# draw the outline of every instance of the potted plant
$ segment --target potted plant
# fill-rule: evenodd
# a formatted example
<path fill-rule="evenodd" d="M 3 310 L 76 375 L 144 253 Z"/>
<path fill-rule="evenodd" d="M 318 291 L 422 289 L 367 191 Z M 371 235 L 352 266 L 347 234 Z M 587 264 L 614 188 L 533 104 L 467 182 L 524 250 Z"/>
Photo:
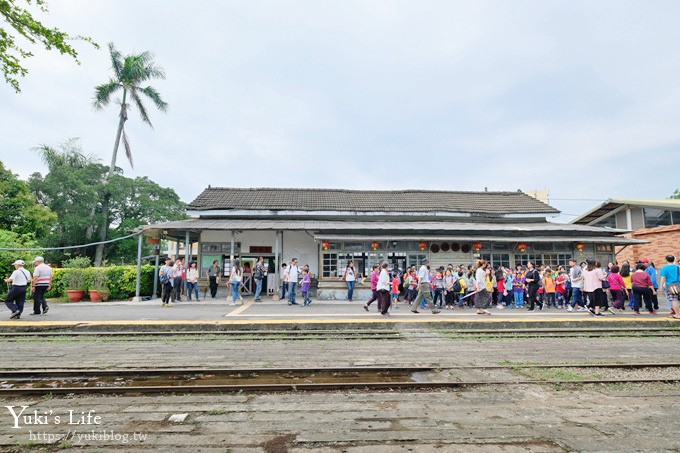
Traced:
<path fill-rule="evenodd" d="M 90 283 L 89 293 L 90 299 L 93 302 L 107 301 L 110 295 L 109 289 L 105 286 L 106 280 L 104 269 L 95 269 Z"/>
<path fill-rule="evenodd" d="M 64 285 L 66 289 L 66 292 L 70 302 L 80 302 L 84 296 L 85 292 L 85 284 L 83 276 L 81 271 L 77 270 L 71 270 L 64 273 L 63 278 Z"/>

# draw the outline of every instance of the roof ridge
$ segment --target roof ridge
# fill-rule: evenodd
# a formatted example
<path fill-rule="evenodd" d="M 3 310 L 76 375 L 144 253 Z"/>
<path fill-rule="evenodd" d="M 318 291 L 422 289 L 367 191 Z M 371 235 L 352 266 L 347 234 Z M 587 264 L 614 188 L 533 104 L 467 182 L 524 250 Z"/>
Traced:
<path fill-rule="evenodd" d="M 223 187 L 211 186 L 203 190 L 225 190 L 252 191 L 275 190 L 287 191 L 310 192 L 328 191 L 331 192 L 351 192 L 391 193 L 450 193 L 473 194 L 491 194 L 495 195 L 502 194 L 519 194 L 531 196 L 521 190 L 513 191 L 483 191 L 461 190 L 424 189 L 351 189 L 331 188 L 309 187 L 301 188 L 279 187 Z"/>

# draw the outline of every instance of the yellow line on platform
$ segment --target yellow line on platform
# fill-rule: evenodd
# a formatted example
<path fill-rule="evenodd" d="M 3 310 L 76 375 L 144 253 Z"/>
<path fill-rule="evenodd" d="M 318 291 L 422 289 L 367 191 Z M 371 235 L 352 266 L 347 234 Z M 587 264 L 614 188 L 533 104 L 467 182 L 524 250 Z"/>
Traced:
<path fill-rule="evenodd" d="M 253 305 L 254 301 L 249 301 L 238 308 L 225 315 L 225 317 L 237 316 L 241 313 L 248 309 L 249 307 Z"/>
<path fill-rule="evenodd" d="M 631 322 L 656 322 L 671 321 L 680 322 L 669 318 L 641 318 L 633 317 L 583 318 L 541 318 L 519 319 L 497 318 L 475 318 L 469 319 L 438 317 L 426 316 L 402 318 L 351 318 L 329 319 L 318 318 L 314 319 L 297 319 L 293 318 L 283 319 L 238 319 L 207 321 L 195 320 L 152 320 L 68 321 L 0 321 L 0 327 L 22 326 L 37 327 L 99 326 L 119 326 L 166 325 L 170 326 L 183 325 L 230 325 L 263 324 L 341 324 L 351 323 L 360 324 L 383 323 L 443 323 L 462 322 L 476 324 L 514 323 L 567 322 L 592 323 Z"/>

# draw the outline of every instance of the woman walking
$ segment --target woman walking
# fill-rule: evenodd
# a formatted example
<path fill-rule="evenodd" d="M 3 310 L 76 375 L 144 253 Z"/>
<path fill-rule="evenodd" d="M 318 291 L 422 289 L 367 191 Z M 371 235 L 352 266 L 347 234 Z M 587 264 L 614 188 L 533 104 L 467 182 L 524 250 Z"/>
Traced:
<path fill-rule="evenodd" d="M 651 277 L 645 271 L 645 264 L 639 263 L 636 267 L 636 271 L 631 276 L 633 293 L 635 294 L 633 310 L 636 315 L 640 315 L 640 308 L 643 301 L 650 315 L 654 315 L 655 314 L 652 296 L 655 292 Z"/>
<path fill-rule="evenodd" d="M 611 268 L 611 273 L 606 277 L 610 285 L 610 291 L 612 295 L 612 302 L 613 308 L 623 311 L 625 308 L 624 304 L 625 300 L 624 299 L 625 283 L 623 279 L 619 273 L 620 269 L 618 265 L 613 265 Z"/>
<path fill-rule="evenodd" d="M 587 266 L 583 273 L 584 291 L 589 302 L 588 307 L 587 307 L 591 315 L 599 317 L 604 316 L 600 311 L 603 301 L 604 294 L 602 286 L 602 282 L 605 278 L 605 276 L 601 269 L 596 266 L 596 261 L 592 259 L 588 259 L 586 262 Z"/>
<path fill-rule="evenodd" d="M 539 311 L 543 309 L 543 304 L 537 300 L 537 295 L 540 285 L 540 274 L 535 268 L 533 262 L 527 262 L 527 271 L 525 275 L 525 281 L 527 289 L 529 302 L 529 310 L 527 311 L 533 312 L 536 304 L 538 304 Z"/>
<path fill-rule="evenodd" d="M 490 275 L 490 269 L 486 268 L 486 261 L 480 259 L 477 263 L 477 268 L 475 272 L 476 289 L 476 293 L 474 296 L 475 307 L 478 315 L 491 315 L 488 308 L 492 300 L 492 295 L 487 289 L 487 275 Z"/>
<path fill-rule="evenodd" d="M 236 299 L 239 298 L 242 305 L 243 299 L 240 293 L 240 286 L 242 281 L 242 277 L 243 273 L 239 260 L 235 260 L 232 271 L 230 275 L 229 284 L 230 282 L 232 293 L 232 301 L 229 305 L 236 305 Z"/>
<path fill-rule="evenodd" d="M 347 296 L 346 300 L 352 302 L 353 297 L 353 293 L 356 282 L 356 275 L 354 270 L 353 261 L 350 260 L 347 265 L 341 278 L 342 281 L 343 279 L 346 283 L 348 292 L 347 291 Z"/>

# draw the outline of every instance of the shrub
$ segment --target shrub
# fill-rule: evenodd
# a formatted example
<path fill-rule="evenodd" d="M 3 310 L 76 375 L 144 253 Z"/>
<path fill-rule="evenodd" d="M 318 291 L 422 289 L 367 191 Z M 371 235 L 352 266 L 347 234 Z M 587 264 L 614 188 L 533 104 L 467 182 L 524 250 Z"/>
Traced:
<path fill-rule="evenodd" d="M 112 267 L 79 269 L 54 269 L 52 284 L 52 288 L 46 295 L 46 297 L 53 298 L 64 298 L 66 294 L 66 289 L 65 280 L 70 278 L 69 275 L 73 273 L 79 273 L 86 289 L 94 288 L 97 281 L 103 272 L 104 279 L 104 285 L 110 292 L 110 296 L 112 300 L 125 300 L 135 295 L 137 266 L 110 266 Z M 146 296 L 150 296 L 153 290 L 154 272 L 154 267 L 150 265 L 146 265 L 142 267 L 140 286 L 140 295 Z"/>
<path fill-rule="evenodd" d="M 64 268 L 79 268 L 83 269 L 91 266 L 91 262 L 89 258 L 84 256 L 81 256 L 72 258 L 63 260 L 62 265 Z"/>

